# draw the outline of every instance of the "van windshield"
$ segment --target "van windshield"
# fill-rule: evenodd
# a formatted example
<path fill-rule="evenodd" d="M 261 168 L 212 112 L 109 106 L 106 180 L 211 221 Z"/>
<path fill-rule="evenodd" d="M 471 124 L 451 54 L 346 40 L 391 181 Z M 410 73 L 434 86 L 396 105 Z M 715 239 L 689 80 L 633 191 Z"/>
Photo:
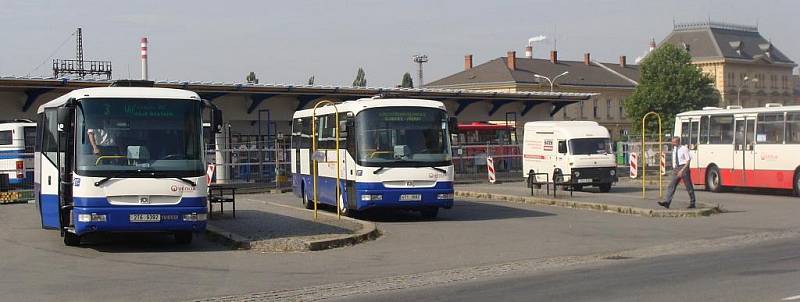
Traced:
<path fill-rule="evenodd" d="M 611 147 L 609 138 L 580 138 L 569 140 L 569 148 L 570 154 L 577 155 L 607 154 L 611 153 Z"/>

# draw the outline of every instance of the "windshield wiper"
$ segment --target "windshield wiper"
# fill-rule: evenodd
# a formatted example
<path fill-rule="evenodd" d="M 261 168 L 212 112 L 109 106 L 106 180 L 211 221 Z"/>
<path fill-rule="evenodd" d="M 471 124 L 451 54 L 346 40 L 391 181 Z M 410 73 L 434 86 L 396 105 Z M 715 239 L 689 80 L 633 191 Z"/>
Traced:
<path fill-rule="evenodd" d="M 430 166 L 432 167 L 428 167 L 431 168 L 442 173 L 447 174 L 447 171 L 444 169 L 436 167 Z"/>
<path fill-rule="evenodd" d="M 105 177 L 100 180 L 95 182 L 94 185 L 95 187 L 99 187 L 113 178 L 118 178 L 125 174 L 123 173 L 118 173 Z"/>
<path fill-rule="evenodd" d="M 385 169 L 385 168 L 386 167 L 382 166 L 380 167 L 374 171 L 373 170 L 373 174 L 377 174 L 381 171 Z"/>
<path fill-rule="evenodd" d="M 174 178 L 179 180 L 192 186 L 192 187 L 196 187 L 196 183 L 188 179 L 180 177 L 174 177 Z"/>

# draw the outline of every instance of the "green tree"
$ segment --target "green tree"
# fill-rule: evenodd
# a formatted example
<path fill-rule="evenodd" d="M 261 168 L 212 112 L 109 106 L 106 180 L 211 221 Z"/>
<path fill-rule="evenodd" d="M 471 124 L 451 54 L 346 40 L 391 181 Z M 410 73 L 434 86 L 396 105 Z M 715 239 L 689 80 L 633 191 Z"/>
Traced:
<path fill-rule="evenodd" d="M 248 84 L 258 84 L 259 81 L 254 72 L 251 71 L 248 75 L 247 74 L 246 80 Z"/>
<path fill-rule="evenodd" d="M 411 77 L 410 73 L 406 72 L 407 73 L 404 73 L 400 86 L 400 87 L 405 88 L 414 88 L 413 81 L 412 77 Z"/>
<path fill-rule="evenodd" d="M 632 131 L 640 134 L 642 117 L 649 112 L 656 112 L 661 116 L 664 133 L 669 133 L 673 127 L 675 115 L 681 112 L 700 109 L 705 106 L 716 106 L 719 101 L 719 94 L 713 86 L 713 80 L 706 75 L 697 67 L 691 64 L 691 56 L 685 51 L 673 45 L 667 44 L 650 53 L 641 63 L 640 67 L 641 73 L 639 84 L 633 94 L 625 100 L 624 106 L 627 116 L 633 124 Z M 649 118 L 646 127 L 648 133 L 656 133 L 658 129 L 657 118 Z"/>
<path fill-rule="evenodd" d="M 352 86 L 355 87 L 366 87 L 367 83 L 367 82 L 363 68 L 359 67 L 357 74 L 353 82 Z"/>
<path fill-rule="evenodd" d="M 308 85 L 314 85 L 315 80 L 315 76 L 312 75 L 308 80 L 308 82 L 307 80 Z"/>

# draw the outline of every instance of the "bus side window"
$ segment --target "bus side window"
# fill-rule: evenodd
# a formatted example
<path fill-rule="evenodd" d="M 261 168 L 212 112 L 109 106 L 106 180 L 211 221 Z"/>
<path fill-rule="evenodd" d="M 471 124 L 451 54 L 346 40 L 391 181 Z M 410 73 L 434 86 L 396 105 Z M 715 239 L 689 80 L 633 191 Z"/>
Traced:
<path fill-rule="evenodd" d="M 786 143 L 800 143 L 800 112 L 789 112 L 786 116 L 786 133 L 785 135 Z"/>
<path fill-rule="evenodd" d="M 709 138 L 709 117 L 707 116 L 702 116 L 700 120 L 699 127 L 699 140 L 698 144 L 708 144 Z"/>
<path fill-rule="evenodd" d="M 696 150 L 698 144 L 700 132 L 700 122 L 694 119 L 691 123 L 690 129 L 691 129 L 689 145 L 690 149 L 695 150 Z"/>
<path fill-rule="evenodd" d="M 12 131 L 10 130 L 3 130 L 5 131 L 0 131 L 0 145 L 11 145 L 13 140 Z"/>
<path fill-rule="evenodd" d="M 719 115 L 710 117 L 709 136 L 709 144 L 733 144 L 733 115 Z"/>
<path fill-rule="evenodd" d="M 681 129 L 680 134 L 681 144 L 689 144 L 690 142 L 690 135 L 691 133 L 690 124 L 687 119 L 687 121 L 682 121 L 681 124 Z"/>

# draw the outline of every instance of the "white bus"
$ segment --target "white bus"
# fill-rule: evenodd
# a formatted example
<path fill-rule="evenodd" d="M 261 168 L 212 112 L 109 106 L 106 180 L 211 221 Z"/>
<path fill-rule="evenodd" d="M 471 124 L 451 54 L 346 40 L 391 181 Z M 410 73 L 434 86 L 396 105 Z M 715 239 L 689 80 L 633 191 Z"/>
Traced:
<path fill-rule="evenodd" d="M 341 181 L 340 196 L 336 197 L 336 165 L 332 163 L 318 163 L 318 199 L 321 203 L 339 206 L 343 213 L 352 215 L 356 212 L 371 208 L 393 208 L 417 210 L 425 217 L 432 218 L 437 216 L 439 208 L 451 208 L 453 204 L 453 170 L 450 139 L 450 131 L 457 128 L 456 118 L 448 118 L 445 106 L 439 101 L 412 99 L 387 99 L 373 98 L 339 103 L 335 106 L 340 115 L 341 134 L 339 155 L 341 159 L 340 172 Z M 308 209 L 313 207 L 313 193 L 311 141 L 312 133 L 312 109 L 296 111 L 293 117 L 291 168 L 294 192 Z M 335 138 L 335 112 L 333 104 L 317 108 L 317 126 L 318 152 L 316 156 L 320 161 L 336 161 Z"/>
<path fill-rule="evenodd" d="M 674 132 L 688 146 L 693 157 L 690 169 L 694 184 L 705 185 L 708 190 L 718 192 L 727 187 L 742 187 L 784 189 L 792 189 L 797 195 L 800 184 L 800 148 L 800 106 L 785 106 L 769 103 L 765 107 L 753 108 L 745 108 L 730 106 L 726 109 L 707 107 L 702 110 L 681 113 L 676 116 Z"/>
<path fill-rule="evenodd" d="M 75 90 L 43 105 L 38 110 L 39 123 L 35 153 L 35 192 L 43 229 L 59 229 L 66 245 L 79 245 L 84 234 L 95 232 L 173 232 L 178 243 L 191 243 L 193 233 L 205 230 L 207 210 L 207 185 L 202 140 L 202 123 L 204 109 L 211 109 L 212 128 L 218 131 L 221 127 L 221 114 L 210 102 L 204 101 L 194 92 L 174 89 L 135 87 L 106 87 Z"/>
<path fill-rule="evenodd" d="M 616 164 L 612 150 L 609 131 L 604 127 L 593 121 L 539 121 L 525 123 L 524 128 L 523 157 L 523 175 L 527 180 L 529 186 L 538 186 L 542 183 L 549 183 L 554 181 L 571 183 L 574 190 L 581 190 L 586 186 L 597 186 L 600 192 L 609 192 L 613 183 L 618 180 L 616 173 Z"/>
<path fill-rule="evenodd" d="M 12 186 L 19 187 L 27 184 L 32 186 L 33 182 L 33 152 L 36 135 L 36 125 L 33 121 L 25 120 L 18 120 L 10 122 L 0 122 L 0 174 L 5 174 L 8 178 L 8 184 Z"/>

